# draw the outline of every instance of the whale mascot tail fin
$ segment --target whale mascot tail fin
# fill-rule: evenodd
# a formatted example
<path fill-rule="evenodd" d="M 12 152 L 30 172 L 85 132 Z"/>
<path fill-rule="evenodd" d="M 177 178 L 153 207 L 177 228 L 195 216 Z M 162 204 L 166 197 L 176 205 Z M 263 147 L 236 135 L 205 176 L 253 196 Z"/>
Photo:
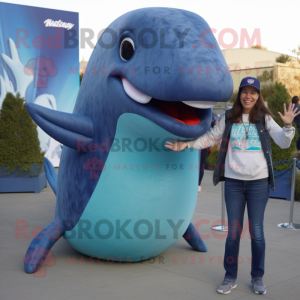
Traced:
<path fill-rule="evenodd" d="M 52 247 L 65 232 L 64 225 L 62 221 L 58 216 L 56 219 L 42 230 L 32 241 L 28 249 L 24 259 L 24 268 L 27 273 L 33 273 L 35 272 L 44 265 L 45 265 L 47 257 Z M 45 157 L 44 160 L 44 166 L 47 179 L 55 195 L 57 191 L 57 179 L 58 177 L 55 169 L 50 161 Z M 52 257 L 51 255 L 48 256 Z"/>
<path fill-rule="evenodd" d="M 55 169 L 51 162 L 45 157 L 44 158 L 44 166 L 47 179 L 55 195 L 56 195 L 57 191 L 57 181 L 58 177 Z"/>
<path fill-rule="evenodd" d="M 204 241 L 197 230 L 192 223 L 190 223 L 186 231 L 183 236 L 183 237 L 192 248 L 197 251 L 202 252 L 207 252 L 208 250 L 208 249 Z"/>
<path fill-rule="evenodd" d="M 52 247 L 65 232 L 64 225 L 61 219 L 58 217 L 51 223 L 42 230 L 32 241 L 28 249 L 24 259 L 24 268 L 27 273 L 33 273 L 46 264 L 47 264 L 47 257 L 50 252 Z"/>

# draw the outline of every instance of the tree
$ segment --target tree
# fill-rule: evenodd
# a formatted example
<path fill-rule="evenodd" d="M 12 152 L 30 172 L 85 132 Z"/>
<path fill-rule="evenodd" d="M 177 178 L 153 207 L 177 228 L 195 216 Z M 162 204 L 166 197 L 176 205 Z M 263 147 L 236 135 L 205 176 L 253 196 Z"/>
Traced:
<path fill-rule="evenodd" d="M 285 86 L 281 83 L 276 82 L 274 86 L 274 91 L 273 95 L 268 98 L 268 107 L 274 115 L 274 119 L 277 124 L 281 127 L 285 126 L 284 125 L 278 113 L 279 112 L 283 113 L 283 104 L 285 103 L 288 108 L 291 97 L 288 92 Z M 282 149 L 274 143 L 275 142 L 271 139 L 272 154 L 272 158 L 273 162 L 281 161 L 293 158 L 292 157 L 292 153 L 296 150 L 296 143 L 298 139 L 298 135 L 297 130 L 295 136 L 291 143 L 291 146 L 287 149 Z M 285 170 L 291 163 L 284 164 L 278 164 L 274 165 L 274 168 L 280 170 Z"/>
<path fill-rule="evenodd" d="M 297 57 L 296 58 L 299 64 L 300 64 L 300 46 L 297 47 L 299 48 L 292 50 L 292 53 L 296 54 Z"/>
<path fill-rule="evenodd" d="M 236 91 L 234 91 L 229 101 L 229 103 L 234 103 L 236 99 L 238 94 L 238 90 Z"/>
<path fill-rule="evenodd" d="M 37 126 L 28 113 L 26 107 L 26 101 L 18 94 L 15 96 L 8 92 L 2 104 L 0 123 L 0 168 L 5 166 L 8 174 L 12 172 L 18 168 L 18 173 L 24 173 L 32 170 L 32 164 L 39 164 L 38 168 L 38 172 L 42 169 L 43 165 L 44 155 L 41 151 L 40 144 L 38 137 Z"/>
<path fill-rule="evenodd" d="M 80 84 L 81 84 L 84 73 L 82 72 L 80 72 Z"/>
<path fill-rule="evenodd" d="M 267 84 L 261 85 L 261 89 L 260 91 L 264 101 L 268 102 L 269 97 L 272 97 L 275 92 L 275 86 L 272 82 L 271 84 Z"/>
<path fill-rule="evenodd" d="M 259 79 L 261 83 L 263 83 L 271 81 L 273 82 L 273 70 L 267 71 L 268 70 L 264 70 L 262 74 L 263 75 L 258 75 L 257 77 L 258 81 Z"/>
<path fill-rule="evenodd" d="M 260 49 L 263 50 L 267 50 L 267 47 L 264 47 L 260 45 L 254 45 L 250 48 Z"/>
<path fill-rule="evenodd" d="M 284 64 L 290 61 L 291 59 L 292 58 L 288 55 L 281 54 L 281 55 L 276 58 L 275 61 L 279 63 L 283 63 Z"/>

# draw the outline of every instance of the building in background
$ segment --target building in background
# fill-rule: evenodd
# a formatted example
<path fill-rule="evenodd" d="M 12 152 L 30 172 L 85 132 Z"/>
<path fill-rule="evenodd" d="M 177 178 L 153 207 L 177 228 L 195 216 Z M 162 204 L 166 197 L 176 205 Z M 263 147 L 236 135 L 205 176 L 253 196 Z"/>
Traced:
<path fill-rule="evenodd" d="M 222 52 L 230 70 L 232 76 L 234 87 L 233 93 L 238 90 L 242 78 L 250 76 L 257 78 L 265 73 L 272 75 L 267 82 L 262 82 L 262 85 L 267 84 L 278 82 L 284 83 L 291 96 L 300 95 L 300 66 L 296 57 L 291 56 L 291 61 L 284 64 L 276 62 L 276 58 L 283 54 L 281 53 L 253 48 L 248 49 L 224 49 Z M 229 107 L 226 106 L 232 107 L 232 104 L 224 103 L 219 103 L 213 109 L 214 113 L 220 114 Z"/>
<path fill-rule="evenodd" d="M 272 67 L 277 57 L 281 55 L 281 53 L 265 50 L 253 48 L 244 49 L 226 49 L 222 50 L 225 59 L 231 71 L 236 70 L 250 69 L 254 69 L 258 67 L 262 68 L 267 67 Z"/>
<path fill-rule="evenodd" d="M 265 71 L 273 73 L 273 79 L 268 82 L 263 84 L 273 83 L 277 81 L 285 84 L 288 90 L 291 95 L 300 95 L 300 67 L 295 57 L 291 57 L 291 62 L 284 64 L 276 62 L 276 58 L 283 54 L 282 53 L 260 49 L 254 48 L 245 48 L 241 49 L 224 49 L 222 52 L 230 70 L 233 80 L 234 88 L 234 92 L 238 90 L 242 78 L 250 76 L 256 78 L 262 75 Z M 217 115 L 223 112 L 227 107 L 228 103 L 218 103 L 213 110 Z M 80 65 L 80 73 L 84 73 L 88 62 L 82 58 Z"/>
<path fill-rule="evenodd" d="M 222 50 L 222 52 L 230 70 L 233 79 L 234 87 L 234 91 L 238 90 L 239 85 L 242 78 L 249 76 L 257 78 L 257 76 L 261 76 L 264 71 L 270 71 L 274 70 L 274 66 L 278 65 L 276 62 L 276 58 L 280 56 L 281 53 L 265 50 L 253 48 L 247 49 L 228 49 Z M 296 60 L 293 56 L 292 61 Z M 280 65 L 284 64 L 279 64 Z"/>

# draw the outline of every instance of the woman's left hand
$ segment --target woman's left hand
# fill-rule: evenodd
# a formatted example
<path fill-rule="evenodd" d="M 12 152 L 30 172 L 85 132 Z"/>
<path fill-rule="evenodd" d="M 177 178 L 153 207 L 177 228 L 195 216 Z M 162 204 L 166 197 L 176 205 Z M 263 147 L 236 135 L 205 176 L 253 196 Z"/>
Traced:
<path fill-rule="evenodd" d="M 284 115 L 282 115 L 279 111 L 278 113 L 282 120 L 286 128 L 287 127 L 291 127 L 293 121 L 295 116 L 298 116 L 296 115 L 300 114 L 300 110 L 299 112 L 297 112 L 298 108 L 297 108 L 294 110 L 295 103 L 294 105 L 292 102 L 290 102 L 288 110 L 286 110 L 286 105 L 284 102 L 283 107 L 284 111 Z"/>

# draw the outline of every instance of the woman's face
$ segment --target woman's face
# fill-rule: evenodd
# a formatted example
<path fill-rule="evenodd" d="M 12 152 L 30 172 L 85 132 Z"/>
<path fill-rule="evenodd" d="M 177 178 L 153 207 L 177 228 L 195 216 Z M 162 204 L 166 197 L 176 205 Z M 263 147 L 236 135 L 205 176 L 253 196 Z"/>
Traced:
<path fill-rule="evenodd" d="M 243 107 L 243 113 L 248 114 L 249 114 L 252 108 L 253 108 L 259 97 L 258 90 L 255 88 L 251 86 L 246 86 L 241 88 L 240 99 L 240 101 Z"/>

